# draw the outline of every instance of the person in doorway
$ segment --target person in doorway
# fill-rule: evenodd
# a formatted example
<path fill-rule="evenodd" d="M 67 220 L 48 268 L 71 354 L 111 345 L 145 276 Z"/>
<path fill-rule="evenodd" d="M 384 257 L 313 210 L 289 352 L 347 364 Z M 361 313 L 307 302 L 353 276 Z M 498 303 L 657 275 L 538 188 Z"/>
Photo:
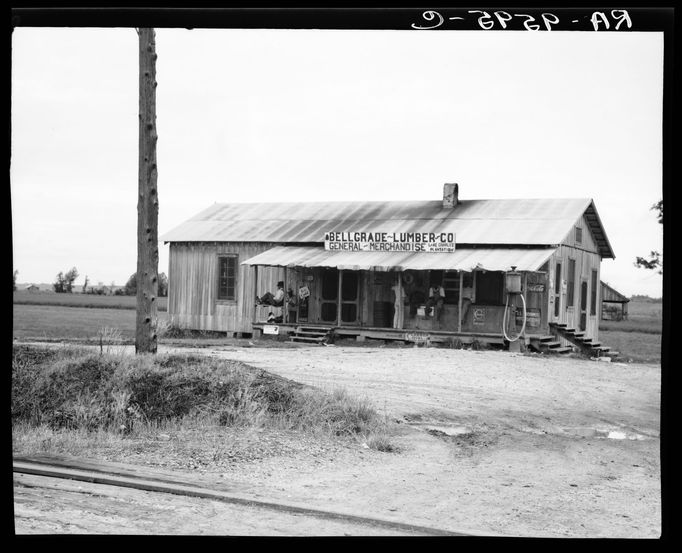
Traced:
<path fill-rule="evenodd" d="M 396 276 L 396 282 L 391 288 L 394 293 L 394 309 L 393 328 L 402 329 L 404 321 L 404 301 L 406 294 L 402 284 L 402 279 L 399 273 Z"/>
<path fill-rule="evenodd" d="M 441 283 L 434 283 L 429 289 L 429 296 L 426 305 L 426 316 L 430 315 L 432 309 L 434 309 L 434 318 L 439 319 L 442 308 L 444 304 L 445 292 Z"/>
<path fill-rule="evenodd" d="M 469 287 L 464 287 L 462 291 L 462 312 L 460 317 L 462 325 L 465 325 L 466 317 L 470 307 L 474 300 L 473 288 Z"/>
<path fill-rule="evenodd" d="M 258 305 L 283 306 L 285 294 L 284 289 L 284 282 L 280 280 L 277 284 L 277 290 L 274 294 L 267 292 L 260 297 L 256 296 L 256 301 Z"/>

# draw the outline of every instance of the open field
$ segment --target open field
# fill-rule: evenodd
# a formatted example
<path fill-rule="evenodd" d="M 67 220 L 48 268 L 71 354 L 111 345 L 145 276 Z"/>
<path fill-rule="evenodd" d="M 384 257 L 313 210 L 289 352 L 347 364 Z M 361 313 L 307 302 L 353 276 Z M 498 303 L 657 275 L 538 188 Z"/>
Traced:
<path fill-rule="evenodd" d="M 101 307 L 75 307 L 79 297 L 75 295 L 70 299 L 74 302 L 72 307 L 65 307 L 52 303 L 38 304 L 41 295 L 37 294 L 33 303 L 25 302 L 14 305 L 14 320 L 13 337 L 19 339 L 47 339 L 98 340 L 101 328 L 118 329 L 123 340 L 129 342 L 135 339 L 135 297 L 92 296 L 103 303 Z M 602 321 L 600 328 L 600 341 L 621 354 L 623 358 L 631 361 L 652 363 L 661 362 L 661 303 L 631 302 L 632 308 L 630 319 L 623 321 Z M 128 304 L 128 308 L 118 308 L 104 307 L 107 302 L 117 302 L 121 305 Z M 159 324 L 167 322 L 167 312 L 159 311 Z M 53 302 L 55 296 L 68 296 L 65 294 L 42 294 Z M 21 293 L 24 298 L 33 294 Z"/>
<path fill-rule="evenodd" d="M 122 339 L 128 341 L 135 339 L 136 311 L 132 309 L 72 307 L 66 307 L 54 305 L 35 305 L 21 304 L 13 307 L 13 337 L 18 339 L 81 340 L 97 340 L 102 329 L 106 328 L 119 330 Z M 159 323 L 166 321 L 166 313 L 162 311 L 159 315 Z"/>
<path fill-rule="evenodd" d="M 136 296 L 113 296 L 73 293 L 75 294 L 59 294 L 47 292 L 38 292 L 16 291 L 13 294 L 13 301 L 15 305 L 39 305 L 73 307 L 92 308 L 125 309 L 136 309 Z M 167 297 L 159 297 L 158 300 L 158 311 L 166 311 L 167 307 Z"/>

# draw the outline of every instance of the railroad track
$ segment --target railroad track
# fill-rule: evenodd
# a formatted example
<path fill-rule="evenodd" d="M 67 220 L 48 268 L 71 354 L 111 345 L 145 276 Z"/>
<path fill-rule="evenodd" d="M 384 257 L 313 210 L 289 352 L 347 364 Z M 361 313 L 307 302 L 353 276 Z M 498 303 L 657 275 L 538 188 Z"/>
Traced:
<path fill-rule="evenodd" d="M 225 502 L 247 508 L 257 508 L 289 514 L 342 523 L 361 535 L 364 528 L 396 535 L 409 536 L 467 536 L 468 534 L 430 527 L 358 515 L 346 512 L 312 508 L 301 504 L 262 500 L 241 493 L 212 489 L 177 480 L 139 474 L 116 467 L 72 460 L 54 460 L 23 458 L 15 458 L 13 464 L 13 473 L 78 481 L 123 488 Z"/>

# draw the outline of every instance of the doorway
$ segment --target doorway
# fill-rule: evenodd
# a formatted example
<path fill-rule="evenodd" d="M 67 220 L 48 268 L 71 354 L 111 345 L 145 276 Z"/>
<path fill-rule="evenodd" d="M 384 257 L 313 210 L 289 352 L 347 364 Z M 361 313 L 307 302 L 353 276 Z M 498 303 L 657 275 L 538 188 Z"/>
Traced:
<path fill-rule="evenodd" d="M 341 322 L 347 324 L 357 324 L 359 311 L 359 273 L 352 271 L 344 271 L 341 276 Z"/>
<path fill-rule="evenodd" d="M 580 305 L 580 321 L 579 326 L 581 331 L 586 331 L 587 313 L 587 309 L 588 285 L 586 280 L 582 280 L 581 286 Z"/>
<path fill-rule="evenodd" d="M 338 282 L 339 274 L 337 269 L 333 268 L 326 268 L 321 271 L 321 286 L 320 305 L 319 318 L 320 322 L 337 324 Z"/>
<path fill-rule="evenodd" d="M 560 317 L 561 301 L 562 279 L 562 264 L 558 262 L 556 264 L 555 276 L 554 289 L 554 320 L 558 321 Z"/>

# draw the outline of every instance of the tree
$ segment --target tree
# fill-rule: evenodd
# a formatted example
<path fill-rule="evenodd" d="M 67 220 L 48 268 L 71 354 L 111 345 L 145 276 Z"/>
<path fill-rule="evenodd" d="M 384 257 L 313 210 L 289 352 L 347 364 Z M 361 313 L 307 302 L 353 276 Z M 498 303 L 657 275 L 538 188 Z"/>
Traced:
<path fill-rule="evenodd" d="M 158 285 L 158 293 L 159 297 L 166 297 L 168 294 L 168 279 L 164 272 L 159 274 Z"/>
<path fill-rule="evenodd" d="M 17 277 L 18 273 L 18 270 L 14 270 L 13 275 L 13 291 L 16 291 L 17 287 L 16 286 Z"/>
<path fill-rule="evenodd" d="M 662 261 L 660 252 L 656 251 L 651 251 L 648 259 L 643 257 L 637 257 L 634 266 L 650 270 L 658 269 L 658 273 L 662 275 Z M 663 224 L 663 200 L 661 200 L 649 208 L 658 212 L 657 216 L 659 224 Z"/>
<path fill-rule="evenodd" d="M 124 286 L 124 291 L 125 295 L 137 295 L 137 273 L 133 273 L 128 280 Z"/>
<path fill-rule="evenodd" d="M 133 273 L 129 278 L 124 287 L 123 294 L 128 295 L 137 295 L 137 273 Z M 158 274 L 158 297 L 166 297 L 168 292 L 168 279 L 164 272 Z"/>
<path fill-rule="evenodd" d="M 141 28 L 137 29 L 139 39 L 139 140 L 138 167 L 137 284 L 136 336 L 135 343 L 136 353 L 157 353 L 157 333 L 158 317 L 156 297 L 158 292 L 158 210 L 156 145 L 157 141 L 156 122 L 156 67 L 155 34 L 153 28 Z"/>
<path fill-rule="evenodd" d="M 82 293 L 87 293 L 87 288 L 89 281 L 88 276 L 86 275 L 82 289 Z"/>
<path fill-rule="evenodd" d="M 79 275 L 77 269 L 74 267 L 65 274 L 60 271 L 56 277 L 56 280 L 53 284 L 54 291 L 57 293 L 72 293 L 73 285 L 74 282 Z"/>

